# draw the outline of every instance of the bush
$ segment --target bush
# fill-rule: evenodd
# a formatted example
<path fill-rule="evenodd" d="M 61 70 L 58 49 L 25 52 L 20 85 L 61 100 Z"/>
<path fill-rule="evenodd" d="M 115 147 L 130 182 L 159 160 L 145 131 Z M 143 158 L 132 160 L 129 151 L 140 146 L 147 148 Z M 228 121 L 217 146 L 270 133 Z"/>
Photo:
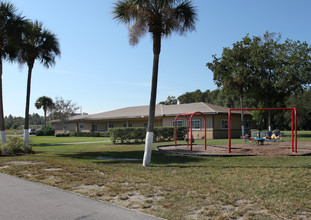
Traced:
<path fill-rule="evenodd" d="M 146 128 L 112 128 L 108 131 L 110 131 L 110 135 L 111 141 L 115 144 L 118 140 L 122 143 L 126 142 L 130 142 L 133 139 L 136 144 L 138 141 L 142 142 L 144 141 L 146 133 Z M 174 138 L 174 127 L 156 127 L 154 130 L 154 141 L 157 141 L 170 140 Z M 187 128 L 185 127 L 177 127 L 177 139 L 179 140 L 183 140 L 186 134 Z"/>
<path fill-rule="evenodd" d="M 39 129 L 36 133 L 36 136 L 54 136 L 55 132 L 55 129 L 53 127 L 47 126 L 45 127 L 43 127 L 40 131 Z"/>
<path fill-rule="evenodd" d="M 68 133 L 60 133 L 56 134 L 56 137 L 68 137 L 71 135 Z"/>
<path fill-rule="evenodd" d="M 136 143 L 138 140 L 142 141 L 144 140 L 146 131 L 146 128 L 112 128 L 109 130 L 110 134 L 110 138 L 113 144 L 114 142 L 114 144 L 118 141 L 120 141 L 122 143 L 127 142 L 131 142 L 129 141 L 134 140 Z"/>
<path fill-rule="evenodd" d="M 109 137 L 109 132 L 74 132 L 69 134 L 71 135 L 69 136 L 82 137 Z"/>
<path fill-rule="evenodd" d="M 31 153 L 32 151 L 32 147 L 30 146 L 24 146 L 24 143 L 23 138 L 12 136 L 13 137 L 9 137 L 6 144 L 3 146 L 2 151 L 5 153 L 13 154 L 24 153 Z"/>

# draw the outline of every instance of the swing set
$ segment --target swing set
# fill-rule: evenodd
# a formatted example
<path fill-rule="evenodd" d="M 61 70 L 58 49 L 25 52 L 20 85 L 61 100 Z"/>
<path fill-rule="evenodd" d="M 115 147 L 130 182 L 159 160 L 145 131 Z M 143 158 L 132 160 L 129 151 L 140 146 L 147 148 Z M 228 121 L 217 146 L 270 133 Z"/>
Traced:
<path fill-rule="evenodd" d="M 262 111 L 269 110 L 288 110 L 292 111 L 291 118 L 291 129 L 292 143 L 291 148 L 292 152 L 298 153 L 297 152 L 297 113 L 296 108 L 230 108 L 228 111 L 228 153 L 231 153 L 231 111 L 254 111 L 258 110 Z M 294 124 L 295 121 L 295 126 Z"/>
<path fill-rule="evenodd" d="M 186 137 L 187 143 L 188 148 L 189 146 L 189 127 L 188 116 L 190 116 L 191 114 L 190 121 L 190 140 L 191 152 L 193 148 L 192 145 L 193 141 L 192 130 L 192 119 L 194 115 L 199 114 L 203 116 L 204 120 L 204 129 L 205 147 L 205 151 L 206 149 L 206 116 L 201 112 L 197 111 L 197 112 L 182 114 L 177 115 L 175 118 L 174 124 L 175 128 L 175 147 L 177 147 L 177 119 L 181 116 L 185 117 L 186 118 L 187 126 L 187 139 Z"/>

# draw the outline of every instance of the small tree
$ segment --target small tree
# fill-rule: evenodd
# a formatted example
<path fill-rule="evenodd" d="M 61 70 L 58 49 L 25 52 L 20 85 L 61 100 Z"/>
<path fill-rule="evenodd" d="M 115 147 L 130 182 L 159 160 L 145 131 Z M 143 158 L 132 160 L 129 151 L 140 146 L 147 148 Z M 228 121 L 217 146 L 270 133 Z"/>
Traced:
<path fill-rule="evenodd" d="M 52 99 L 48 97 L 44 96 L 40 97 L 39 97 L 35 103 L 35 107 L 38 109 L 39 109 L 43 108 L 44 112 L 45 124 L 46 127 L 47 123 L 47 113 L 48 109 L 51 109 L 55 105 Z"/>
<path fill-rule="evenodd" d="M 78 107 L 77 107 L 75 103 L 72 103 L 72 100 L 64 100 L 64 99 L 60 97 L 61 98 L 56 97 L 56 101 L 54 106 L 51 110 L 51 114 L 54 120 L 59 120 L 62 125 L 63 129 L 65 129 L 65 124 L 69 117 L 75 115 L 75 112 L 80 108 Z"/>

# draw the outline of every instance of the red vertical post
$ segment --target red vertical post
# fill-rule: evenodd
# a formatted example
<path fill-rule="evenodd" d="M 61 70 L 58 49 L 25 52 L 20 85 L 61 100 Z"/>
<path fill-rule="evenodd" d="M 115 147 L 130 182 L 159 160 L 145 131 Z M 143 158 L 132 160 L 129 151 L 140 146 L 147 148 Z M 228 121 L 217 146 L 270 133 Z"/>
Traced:
<path fill-rule="evenodd" d="M 194 115 L 191 115 L 190 120 L 190 140 L 191 152 L 192 150 L 192 141 L 193 143 L 192 134 L 192 116 Z"/>
<path fill-rule="evenodd" d="M 175 129 L 175 147 L 177 147 L 177 131 L 176 122 L 179 115 L 175 117 L 174 125 Z"/>
<path fill-rule="evenodd" d="M 291 129 L 292 133 L 291 131 L 292 141 L 292 152 L 294 152 L 294 138 L 293 140 L 294 136 L 294 110 L 292 110 L 291 119 Z"/>
<path fill-rule="evenodd" d="M 207 150 L 207 145 L 206 147 L 207 143 L 207 142 L 206 138 L 207 140 L 206 135 L 206 118 L 204 114 L 202 114 L 204 118 L 204 128 L 205 132 L 204 130 L 205 134 L 205 150 Z"/>
<path fill-rule="evenodd" d="M 294 108 L 295 118 L 295 153 L 297 153 L 297 113 L 296 108 Z"/>
<path fill-rule="evenodd" d="M 229 109 L 228 112 L 228 153 L 231 153 L 231 109 Z"/>
<path fill-rule="evenodd" d="M 188 118 L 189 117 L 185 116 L 187 125 L 187 137 L 186 135 L 187 139 L 187 147 L 189 147 L 189 129 Z"/>

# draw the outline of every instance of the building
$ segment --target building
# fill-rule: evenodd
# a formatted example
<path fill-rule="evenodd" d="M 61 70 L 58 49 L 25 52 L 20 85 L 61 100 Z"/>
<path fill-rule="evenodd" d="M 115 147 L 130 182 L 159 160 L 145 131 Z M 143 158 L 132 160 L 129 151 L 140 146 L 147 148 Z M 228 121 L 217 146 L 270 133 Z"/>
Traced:
<path fill-rule="evenodd" d="M 72 132 L 102 132 L 107 131 L 111 128 L 120 127 L 147 127 L 149 110 L 149 106 L 137 106 L 135 107 L 128 107 L 96 114 L 74 116 L 69 118 L 64 127 L 59 121 L 52 121 L 51 123 L 55 130 L 66 130 Z M 210 139 L 227 138 L 228 132 L 228 108 L 201 102 L 197 103 L 168 105 L 156 104 L 155 119 L 155 127 L 167 127 L 174 126 L 175 119 L 176 115 L 200 111 L 206 116 L 207 138 Z M 192 122 L 193 128 L 193 135 L 195 139 L 204 138 L 204 120 L 202 115 L 195 115 Z M 241 112 L 236 111 L 232 113 L 232 137 L 240 137 L 241 133 Z M 245 122 L 245 130 L 247 131 L 255 126 L 255 122 L 251 120 L 251 116 L 249 112 L 245 112 L 244 120 Z M 186 126 L 186 119 L 183 117 L 179 117 L 177 121 L 177 126 Z"/>

